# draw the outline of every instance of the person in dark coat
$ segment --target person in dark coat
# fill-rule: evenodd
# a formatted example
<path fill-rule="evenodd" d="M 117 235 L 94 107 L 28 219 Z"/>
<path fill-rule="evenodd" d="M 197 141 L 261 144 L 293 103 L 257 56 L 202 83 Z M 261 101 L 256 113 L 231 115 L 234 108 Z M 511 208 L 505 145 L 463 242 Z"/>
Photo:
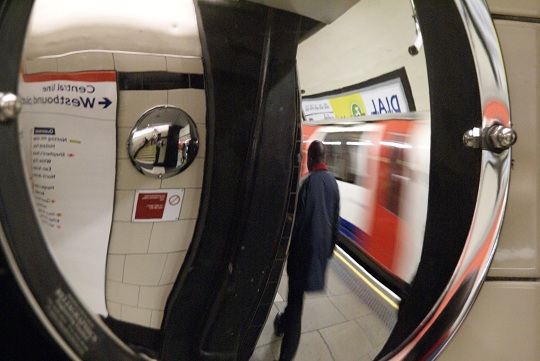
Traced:
<path fill-rule="evenodd" d="M 340 200 L 338 186 L 336 180 L 328 171 L 324 162 L 325 156 L 325 145 L 319 141 L 315 141 L 309 146 L 307 163 L 310 173 L 304 181 L 299 194 L 293 232 L 289 249 L 287 268 L 289 283 L 287 306 L 284 312 L 277 314 L 274 323 L 274 331 L 277 337 L 283 335 L 280 357 L 280 361 L 287 361 L 292 360 L 298 348 L 301 332 L 301 319 L 305 292 L 320 291 L 324 289 L 326 268 L 329 259 L 332 255 L 338 236 Z"/>

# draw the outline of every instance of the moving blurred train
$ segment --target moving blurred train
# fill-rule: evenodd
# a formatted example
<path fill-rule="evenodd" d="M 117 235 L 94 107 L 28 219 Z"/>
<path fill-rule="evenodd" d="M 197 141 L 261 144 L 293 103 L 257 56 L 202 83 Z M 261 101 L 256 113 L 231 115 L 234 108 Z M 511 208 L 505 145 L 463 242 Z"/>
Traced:
<path fill-rule="evenodd" d="M 341 197 L 340 244 L 372 273 L 399 295 L 412 280 L 420 259 L 427 208 L 429 169 L 430 126 L 427 113 L 413 115 L 395 114 L 377 119 L 343 123 L 338 122 L 327 122 L 323 125 L 307 122 L 303 123 L 304 153 L 312 140 L 321 140 L 327 147 L 326 165 L 338 181 Z M 305 156 L 301 175 L 307 173 Z"/>
<path fill-rule="evenodd" d="M 505 219 L 498 245 L 486 279 L 472 309 L 454 337 L 437 359 L 444 361 L 463 360 L 540 360 L 540 350 L 538 339 L 540 332 L 540 318 L 538 308 L 540 301 L 540 249 L 538 193 L 538 120 L 540 116 L 540 44 L 540 2 L 536 0 L 486 0 L 494 23 L 503 56 L 510 99 L 511 120 L 520 137 L 512 151 L 513 167 Z M 396 246 L 391 254 L 391 260 L 369 250 L 378 241 L 372 233 L 375 226 L 371 217 L 376 206 L 390 214 L 398 225 L 401 221 L 401 215 L 421 204 L 401 196 L 398 213 L 393 213 L 372 198 L 369 204 L 367 198 L 361 200 L 371 207 L 371 214 L 344 208 L 342 213 L 344 238 L 357 245 L 356 251 L 380 266 L 379 279 L 389 275 L 408 283 L 413 275 L 410 269 L 404 270 L 398 267 L 400 257 L 405 256 Z M 342 120 L 340 125 L 317 124 L 313 122 L 305 122 L 303 126 L 305 141 L 312 139 L 324 139 L 329 135 L 328 142 L 334 142 L 331 137 L 339 137 L 343 144 L 338 145 L 328 144 L 330 152 L 345 152 L 346 133 L 355 131 L 355 127 L 367 129 L 377 126 L 377 122 L 367 122 L 355 125 L 345 124 Z M 331 155 L 329 163 L 341 162 L 341 171 L 329 166 L 338 180 L 344 203 L 353 192 L 365 191 L 369 188 L 361 186 L 361 169 L 368 169 L 357 164 L 355 170 L 347 175 L 344 159 Z M 394 186 L 409 186 L 411 179 L 406 175 L 401 179 L 402 169 L 395 167 Z M 404 149 L 379 145 L 380 148 L 394 148 L 395 154 L 411 154 L 414 148 Z M 417 166 L 429 161 L 426 153 L 418 152 L 421 159 Z M 394 113 L 379 123 L 381 125 L 397 118 Z M 417 192 L 421 195 L 424 184 L 419 182 Z M 390 231 L 399 241 L 397 227 Z M 371 187 L 369 196 L 376 197 L 376 189 Z M 415 256 L 416 249 L 411 248 L 408 254 Z M 372 166 L 376 165 L 376 160 L 368 157 Z M 379 158 L 380 167 L 385 165 L 384 160 Z M 346 226 L 352 224 L 353 233 Z M 417 175 L 423 175 L 419 166 Z M 398 166 L 400 157 L 393 162 Z M 367 218 L 358 217 L 359 213 Z"/>

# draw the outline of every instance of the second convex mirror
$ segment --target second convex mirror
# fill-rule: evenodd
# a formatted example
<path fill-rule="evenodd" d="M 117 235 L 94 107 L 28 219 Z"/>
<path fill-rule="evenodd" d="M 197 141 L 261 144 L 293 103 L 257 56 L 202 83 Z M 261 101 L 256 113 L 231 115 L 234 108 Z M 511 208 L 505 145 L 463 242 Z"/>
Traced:
<path fill-rule="evenodd" d="M 132 163 L 138 171 L 145 175 L 160 178 L 171 177 L 185 170 L 195 159 L 198 149 L 198 137 L 195 123 L 188 114 L 179 108 L 168 106 L 157 106 L 144 113 L 137 122 L 131 131 L 127 143 L 128 153 Z"/>

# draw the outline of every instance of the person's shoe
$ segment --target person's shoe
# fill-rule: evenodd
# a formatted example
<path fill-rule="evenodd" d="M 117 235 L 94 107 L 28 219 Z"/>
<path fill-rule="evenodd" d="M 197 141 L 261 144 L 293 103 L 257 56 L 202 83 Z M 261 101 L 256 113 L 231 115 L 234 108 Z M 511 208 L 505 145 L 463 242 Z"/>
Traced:
<path fill-rule="evenodd" d="M 276 315 L 274 322 L 274 333 L 276 337 L 281 337 L 283 334 L 284 333 L 282 321 L 283 312 L 278 312 Z"/>

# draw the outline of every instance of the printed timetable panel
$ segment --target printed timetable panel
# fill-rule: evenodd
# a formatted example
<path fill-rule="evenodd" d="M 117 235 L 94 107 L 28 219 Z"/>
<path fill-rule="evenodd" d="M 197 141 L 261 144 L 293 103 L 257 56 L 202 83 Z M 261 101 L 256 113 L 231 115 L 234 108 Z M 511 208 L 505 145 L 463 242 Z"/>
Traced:
<path fill-rule="evenodd" d="M 105 293 L 105 270 L 107 250 L 113 215 L 116 159 L 116 121 L 117 97 L 116 74 L 112 72 L 39 74 L 22 77 L 19 90 L 24 108 L 19 117 L 21 143 L 30 186 L 33 193 L 36 212 L 53 255 L 71 287 L 93 311 L 106 316 Z"/>

